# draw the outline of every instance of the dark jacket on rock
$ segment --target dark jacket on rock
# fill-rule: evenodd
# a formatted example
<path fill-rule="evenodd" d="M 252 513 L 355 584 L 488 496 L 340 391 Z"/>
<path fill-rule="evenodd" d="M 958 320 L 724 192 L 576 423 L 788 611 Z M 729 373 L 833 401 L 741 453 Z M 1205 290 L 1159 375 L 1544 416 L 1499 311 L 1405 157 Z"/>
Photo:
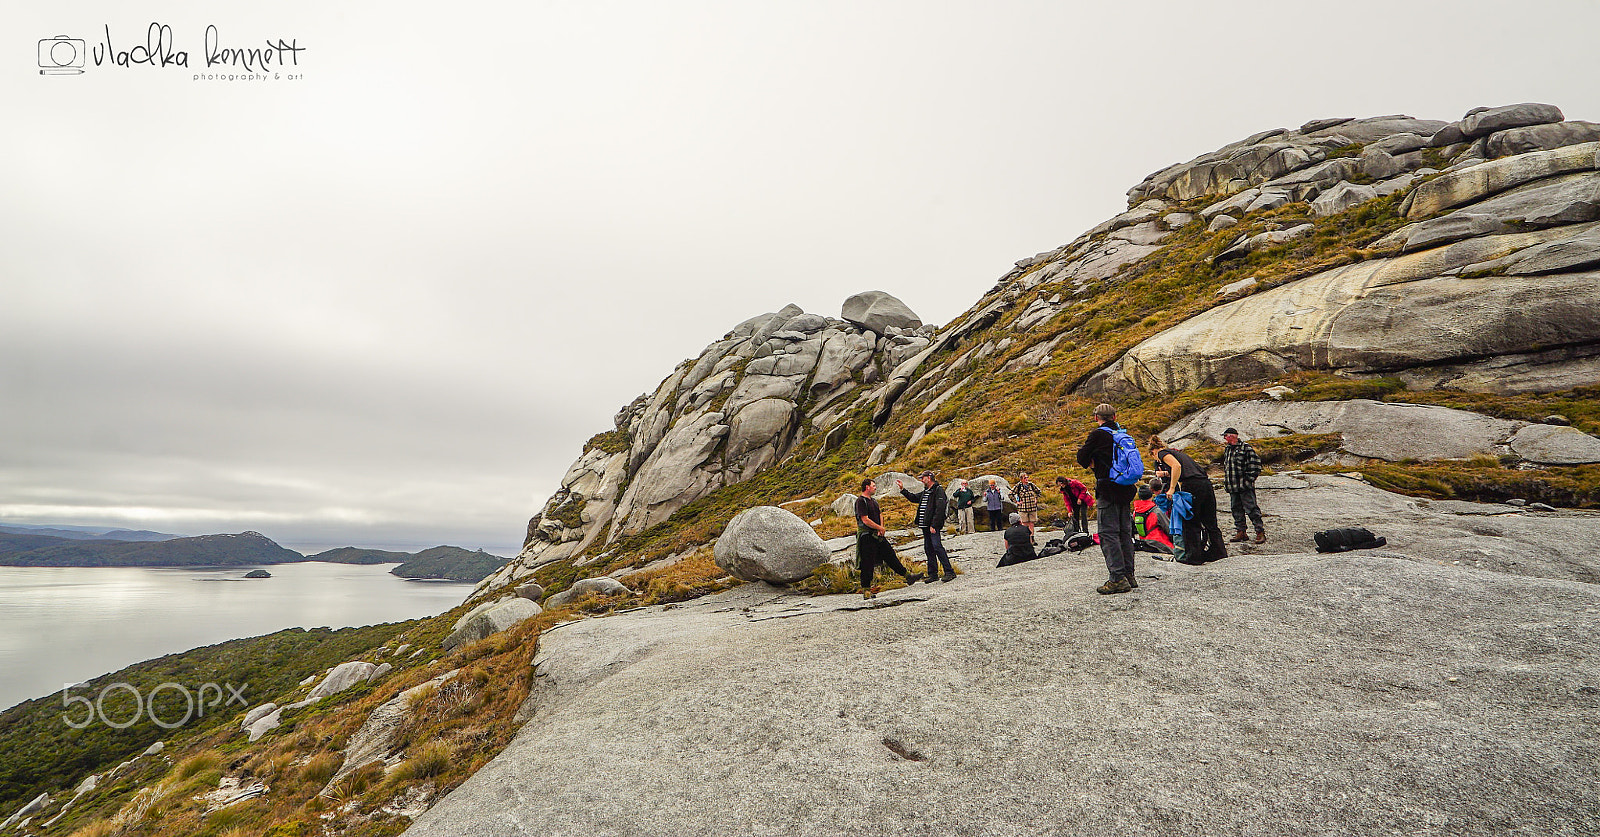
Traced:
<path fill-rule="evenodd" d="M 1019 523 L 1009 527 L 1003 535 L 1008 548 L 997 566 L 1002 567 L 1033 560 L 1039 557 L 1034 548 L 1032 540 L 1033 534 L 1025 525 Z"/>
<path fill-rule="evenodd" d="M 1114 455 L 1114 445 L 1111 431 L 1121 427 L 1114 422 L 1094 429 L 1089 433 L 1086 441 L 1077 453 L 1077 462 L 1082 467 L 1090 468 L 1096 476 L 1095 496 L 1098 502 L 1130 503 L 1137 497 L 1137 487 L 1132 485 L 1121 485 L 1111 480 L 1109 475 Z"/>
<path fill-rule="evenodd" d="M 947 498 L 942 486 L 936 484 L 925 489 L 919 496 L 903 489 L 901 491 L 902 496 L 909 501 L 919 503 L 914 523 L 916 527 L 931 527 L 935 529 L 943 529 L 947 518 Z"/>

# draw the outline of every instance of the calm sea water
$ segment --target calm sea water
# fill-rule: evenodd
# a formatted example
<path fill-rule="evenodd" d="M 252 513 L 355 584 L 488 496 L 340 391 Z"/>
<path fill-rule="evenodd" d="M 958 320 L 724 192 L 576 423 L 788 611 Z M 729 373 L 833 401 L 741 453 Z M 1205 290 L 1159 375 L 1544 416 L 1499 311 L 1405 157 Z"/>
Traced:
<path fill-rule="evenodd" d="M 0 568 L 0 708 L 60 691 L 64 684 L 81 682 L 143 660 L 236 638 L 255 636 L 291 627 L 351 627 L 433 616 L 459 604 L 471 590 L 471 584 L 409 581 L 388 574 L 394 564 L 360 566 L 307 562 L 263 567 L 274 575 L 268 579 L 242 579 L 254 566 L 217 569 L 101 568 Z"/>

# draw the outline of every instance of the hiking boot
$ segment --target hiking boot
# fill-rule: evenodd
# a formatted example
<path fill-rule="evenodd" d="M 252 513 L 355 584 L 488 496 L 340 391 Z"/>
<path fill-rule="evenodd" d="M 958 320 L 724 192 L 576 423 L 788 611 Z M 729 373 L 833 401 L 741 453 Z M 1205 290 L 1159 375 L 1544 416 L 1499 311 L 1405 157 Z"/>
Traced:
<path fill-rule="evenodd" d="M 956 575 L 953 571 L 948 573 L 944 574 L 940 581 L 943 583 L 952 581 L 956 579 Z M 929 581 L 934 580 L 930 577 Z"/>
<path fill-rule="evenodd" d="M 1123 577 L 1128 583 L 1131 589 L 1138 589 L 1139 585 L 1134 575 L 1130 573 Z"/>
<path fill-rule="evenodd" d="M 863 599 L 869 600 L 875 598 L 881 589 L 879 585 L 875 585 L 870 588 L 863 590 Z"/>
<path fill-rule="evenodd" d="M 1120 576 L 1109 580 L 1104 584 L 1097 588 L 1096 592 L 1103 595 L 1131 592 L 1132 588 L 1127 577 Z"/>
<path fill-rule="evenodd" d="M 1254 540 L 1254 544 L 1262 544 L 1266 542 L 1267 538 L 1264 530 L 1257 530 Z"/>
<path fill-rule="evenodd" d="M 1247 542 L 1249 538 L 1245 529 L 1237 529 L 1235 535 L 1230 540 L 1230 542 Z"/>
<path fill-rule="evenodd" d="M 908 586 L 913 585 L 924 577 L 924 573 L 916 572 L 905 577 L 905 581 Z"/>
<path fill-rule="evenodd" d="M 929 572 L 923 582 L 929 584 L 934 583 L 940 580 L 940 575 L 936 572 Z"/>

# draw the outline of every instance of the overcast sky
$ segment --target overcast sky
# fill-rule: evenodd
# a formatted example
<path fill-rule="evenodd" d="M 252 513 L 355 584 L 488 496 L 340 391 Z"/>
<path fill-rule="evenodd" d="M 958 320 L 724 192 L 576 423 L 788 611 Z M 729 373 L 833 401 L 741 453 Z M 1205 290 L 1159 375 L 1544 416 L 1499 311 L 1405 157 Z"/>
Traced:
<path fill-rule="evenodd" d="M 1537 100 L 1561 105 L 1569 119 L 1600 120 L 1600 2 L 1447 3 L 679 2 L 118 2 L 6 4 L 0 81 L 6 128 L 0 135 L 0 521 L 141 527 L 185 534 L 256 529 L 291 547 L 458 545 L 508 553 L 590 434 L 610 428 L 615 411 L 744 318 L 789 304 L 834 317 L 848 294 L 882 288 L 940 325 L 966 309 L 1017 259 L 1057 246 L 1125 207 L 1124 192 L 1150 172 L 1266 128 L 1296 126 L 1312 118 L 1400 113 L 1451 121 L 1471 107 Z M 208 24 L 220 49 L 283 43 L 262 81 L 199 77 L 248 72 L 235 64 L 206 67 Z M 88 59 L 79 75 L 40 75 L 38 41 L 60 35 L 83 40 Z M 139 63 L 152 21 L 170 26 L 167 52 L 187 52 L 187 66 Z"/>

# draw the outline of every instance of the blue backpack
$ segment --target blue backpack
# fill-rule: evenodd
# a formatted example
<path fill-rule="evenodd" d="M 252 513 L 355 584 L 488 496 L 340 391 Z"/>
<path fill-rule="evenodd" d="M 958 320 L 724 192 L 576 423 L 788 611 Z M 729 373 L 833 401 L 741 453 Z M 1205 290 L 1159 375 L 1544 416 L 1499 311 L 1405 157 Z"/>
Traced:
<path fill-rule="evenodd" d="M 1143 478 L 1145 469 L 1135 441 L 1125 430 L 1110 430 L 1113 441 L 1113 457 L 1109 473 L 1110 480 L 1120 485 L 1131 486 L 1140 482 Z"/>

